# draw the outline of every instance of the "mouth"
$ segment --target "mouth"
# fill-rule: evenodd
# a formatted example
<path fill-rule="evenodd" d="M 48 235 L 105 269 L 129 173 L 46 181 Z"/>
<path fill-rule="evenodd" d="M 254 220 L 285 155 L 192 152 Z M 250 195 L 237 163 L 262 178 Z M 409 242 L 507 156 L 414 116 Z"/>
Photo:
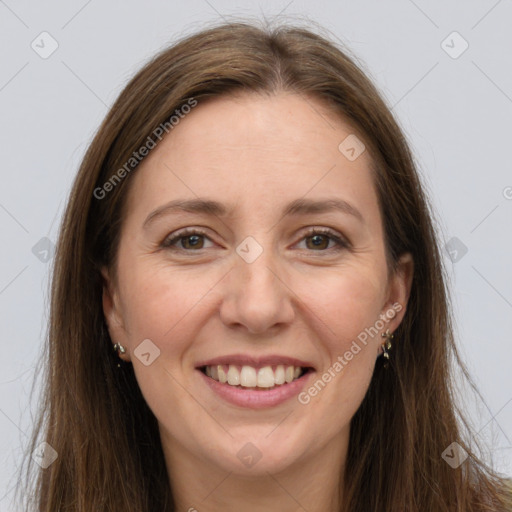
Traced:
<path fill-rule="evenodd" d="M 246 390 L 267 391 L 282 387 L 302 378 L 315 370 L 309 366 L 299 366 L 287 364 L 267 365 L 263 366 L 259 365 L 217 364 L 212 365 L 204 365 L 197 368 L 205 375 L 216 382 L 232 387 Z"/>
<path fill-rule="evenodd" d="M 288 402 L 298 395 L 314 377 L 316 370 L 312 362 L 278 354 L 259 356 L 251 356 L 247 354 L 232 354 L 201 361 L 196 364 L 195 369 L 201 377 L 201 381 L 206 385 L 205 393 L 213 393 L 213 396 L 238 407 L 254 409 L 261 409 L 275 407 Z"/>

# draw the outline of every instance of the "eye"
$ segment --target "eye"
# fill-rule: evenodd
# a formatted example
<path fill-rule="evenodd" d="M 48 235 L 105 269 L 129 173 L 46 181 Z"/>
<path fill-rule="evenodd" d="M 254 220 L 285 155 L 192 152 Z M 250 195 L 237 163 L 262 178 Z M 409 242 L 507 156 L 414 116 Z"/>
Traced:
<path fill-rule="evenodd" d="M 187 251 L 190 249 L 194 249 L 199 250 L 204 248 L 201 242 L 201 238 L 207 238 L 206 233 L 196 228 L 187 228 L 187 229 L 180 231 L 173 235 L 169 237 L 162 243 L 162 247 L 167 248 L 173 248 L 176 244 L 176 242 L 181 242 L 181 247 L 179 247 L 175 250 L 183 250 Z"/>
<path fill-rule="evenodd" d="M 330 248 L 336 251 L 338 251 L 349 247 L 349 244 L 338 234 L 332 230 L 327 228 L 313 228 L 312 230 L 308 231 L 303 239 L 306 240 L 307 248 L 313 248 L 314 251 L 319 252 L 326 252 L 325 249 L 329 249 L 328 245 L 330 241 L 333 241 L 335 246 Z M 308 240 L 310 240 L 312 244 L 307 244 Z"/>

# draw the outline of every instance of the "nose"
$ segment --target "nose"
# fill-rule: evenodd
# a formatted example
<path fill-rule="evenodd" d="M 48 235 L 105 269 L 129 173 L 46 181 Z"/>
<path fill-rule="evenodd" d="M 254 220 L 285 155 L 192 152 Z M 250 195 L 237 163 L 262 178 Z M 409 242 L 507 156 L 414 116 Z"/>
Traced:
<path fill-rule="evenodd" d="M 224 285 L 224 294 L 220 312 L 221 320 L 231 328 L 243 329 L 252 334 L 260 334 L 277 329 L 291 323 L 295 315 L 293 306 L 294 296 L 293 292 L 287 284 L 285 272 L 270 249 L 265 249 L 254 261 L 249 262 L 237 254 L 234 255 L 234 266 L 223 281 Z"/>

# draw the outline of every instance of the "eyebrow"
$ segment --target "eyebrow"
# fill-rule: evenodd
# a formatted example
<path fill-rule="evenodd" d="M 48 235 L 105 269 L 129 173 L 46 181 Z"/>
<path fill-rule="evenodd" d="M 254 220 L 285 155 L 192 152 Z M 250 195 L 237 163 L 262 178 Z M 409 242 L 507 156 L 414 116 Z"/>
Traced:
<path fill-rule="evenodd" d="M 195 199 L 179 199 L 171 201 L 157 208 L 148 215 L 143 224 L 143 229 L 147 228 L 150 223 L 163 216 L 172 213 L 185 212 L 190 213 L 203 214 L 220 217 L 225 217 L 231 214 L 234 209 L 233 205 L 229 208 L 225 205 L 219 202 L 205 198 L 197 198 Z M 364 219 L 360 211 L 352 205 L 346 201 L 338 198 L 330 198 L 319 200 L 315 200 L 300 198 L 289 203 L 283 210 L 282 216 L 296 216 L 312 214 L 328 213 L 334 211 L 338 211 L 352 216 L 364 223 Z"/>

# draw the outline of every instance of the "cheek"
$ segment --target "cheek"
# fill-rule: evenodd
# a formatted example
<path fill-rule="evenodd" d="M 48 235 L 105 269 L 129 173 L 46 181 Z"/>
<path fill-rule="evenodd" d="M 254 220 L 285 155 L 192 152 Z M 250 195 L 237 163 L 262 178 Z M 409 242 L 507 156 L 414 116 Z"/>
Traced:
<path fill-rule="evenodd" d="M 174 271 L 159 264 L 152 264 L 143 257 L 139 258 L 130 258 L 126 256 L 119 261 L 120 276 L 122 272 L 123 318 L 130 347 L 132 352 L 143 339 L 150 339 L 161 349 L 170 350 L 175 353 L 181 349 L 180 342 L 190 336 L 189 330 L 191 326 L 190 318 L 198 313 L 201 307 L 201 302 L 211 285 L 207 276 L 201 279 L 194 277 L 185 270 L 178 270 Z M 164 342 L 164 340 L 172 340 L 171 344 Z"/>
<path fill-rule="evenodd" d="M 374 325 L 378 319 L 384 299 L 385 289 L 385 275 L 372 269 L 358 268 L 354 266 L 329 275 L 316 287 L 314 297 L 309 298 L 311 302 L 320 313 L 321 317 L 332 330 L 335 336 L 334 345 L 338 345 L 339 349 L 343 349 L 346 342 L 356 338 L 362 331 Z"/>
<path fill-rule="evenodd" d="M 190 396 L 179 382 L 185 358 L 193 346 L 193 342 L 201 328 L 202 308 L 201 300 L 213 285 L 213 280 L 206 276 L 193 278 L 185 271 L 163 271 L 158 265 L 134 264 L 131 272 L 126 273 L 124 292 L 126 299 L 124 305 L 124 315 L 133 366 L 138 383 L 145 400 L 160 422 L 167 425 L 179 423 L 174 416 L 176 410 L 182 410 L 184 406 L 192 408 L 190 414 L 201 414 L 194 407 L 195 402 L 190 403 Z M 137 348 L 142 341 L 149 338 L 160 351 L 158 357 L 147 366 L 137 356 Z"/>
<path fill-rule="evenodd" d="M 366 393 L 372 377 L 375 365 L 380 336 L 375 327 L 380 315 L 384 288 L 380 274 L 353 268 L 336 274 L 315 288 L 315 298 L 312 293 L 308 301 L 314 308 L 314 312 L 323 321 L 316 324 L 315 330 L 327 355 L 325 364 L 303 396 L 303 400 L 311 407 L 309 420 L 313 429 L 317 417 L 325 415 L 327 410 L 331 421 L 324 424 L 325 436 L 336 435 L 341 425 L 347 425 L 359 407 Z"/>
<path fill-rule="evenodd" d="M 333 392 L 335 388 L 341 393 L 324 393 L 322 401 L 332 402 L 333 406 L 340 407 L 347 412 L 347 408 L 354 412 L 364 395 L 371 379 L 381 339 L 380 330 L 382 321 L 379 321 L 385 291 L 383 277 L 377 272 L 365 272 L 354 268 L 341 272 L 316 288 L 315 293 L 316 299 L 311 295 L 310 302 L 322 322 L 316 325 L 321 329 L 321 333 L 317 330 L 328 358 L 319 378 L 325 375 L 325 379 L 329 381 L 327 385 Z"/>

